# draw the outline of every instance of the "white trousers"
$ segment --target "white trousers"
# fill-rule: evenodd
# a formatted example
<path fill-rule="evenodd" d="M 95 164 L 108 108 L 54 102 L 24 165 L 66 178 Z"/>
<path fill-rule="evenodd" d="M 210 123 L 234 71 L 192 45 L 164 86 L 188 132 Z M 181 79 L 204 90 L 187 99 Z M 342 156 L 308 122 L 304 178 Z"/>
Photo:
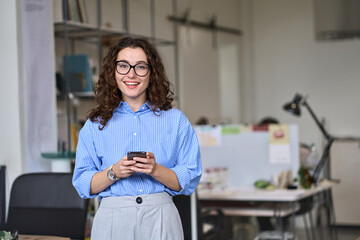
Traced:
<path fill-rule="evenodd" d="M 102 199 L 100 206 L 95 216 L 92 228 L 91 236 L 91 240 L 178 240 L 184 240 L 182 225 L 180 217 L 177 209 L 173 202 L 172 198 L 167 192 L 159 193 L 146 195 L 134 196 L 108 197 Z"/>

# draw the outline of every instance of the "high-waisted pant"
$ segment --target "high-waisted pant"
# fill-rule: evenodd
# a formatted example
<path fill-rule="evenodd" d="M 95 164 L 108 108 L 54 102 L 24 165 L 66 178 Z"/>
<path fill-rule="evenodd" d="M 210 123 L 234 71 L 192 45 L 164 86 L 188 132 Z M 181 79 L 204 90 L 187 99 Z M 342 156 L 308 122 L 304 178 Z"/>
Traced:
<path fill-rule="evenodd" d="M 91 240 L 177 240 L 182 240 L 184 239 L 181 221 L 177 208 L 174 204 L 171 196 L 167 192 L 159 193 L 145 195 L 135 196 L 107 197 L 102 199 L 100 206 L 95 216 L 92 228 Z"/>

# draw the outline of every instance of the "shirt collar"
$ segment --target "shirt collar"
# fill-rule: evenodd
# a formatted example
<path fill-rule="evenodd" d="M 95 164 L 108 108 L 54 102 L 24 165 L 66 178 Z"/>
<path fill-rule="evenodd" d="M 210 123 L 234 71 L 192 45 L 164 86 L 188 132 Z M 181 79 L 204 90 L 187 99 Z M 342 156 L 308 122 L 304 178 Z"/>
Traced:
<path fill-rule="evenodd" d="M 133 113 L 133 111 L 127 102 L 121 101 L 120 102 L 120 103 L 116 110 L 116 111 L 125 112 L 129 112 Z M 151 109 L 151 105 L 149 101 L 148 101 L 144 103 L 137 112 L 143 112 L 148 110 Z"/>

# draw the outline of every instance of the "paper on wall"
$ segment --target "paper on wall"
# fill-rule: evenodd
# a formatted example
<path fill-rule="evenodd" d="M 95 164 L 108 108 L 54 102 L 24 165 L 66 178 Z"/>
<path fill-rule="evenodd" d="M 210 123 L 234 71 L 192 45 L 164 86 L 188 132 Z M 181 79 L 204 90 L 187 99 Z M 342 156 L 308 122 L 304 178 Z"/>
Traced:
<path fill-rule="evenodd" d="M 222 130 L 221 126 L 213 126 L 207 125 L 205 126 L 197 126 L 195 127 L 195 131 L 197 135 L 200 147 L 201 146 L 206 146 L 213 147 L 220 146 L 221 144 L 221 136 Z"/>
<path fill-rule="evenodd" d="M 286 124 L 271 124 L 268 126 L 269 138 L 269 160 L 271 164 L 287 164 L 291 162 L 290 155 L 290 147 L 289 126 Z"/>

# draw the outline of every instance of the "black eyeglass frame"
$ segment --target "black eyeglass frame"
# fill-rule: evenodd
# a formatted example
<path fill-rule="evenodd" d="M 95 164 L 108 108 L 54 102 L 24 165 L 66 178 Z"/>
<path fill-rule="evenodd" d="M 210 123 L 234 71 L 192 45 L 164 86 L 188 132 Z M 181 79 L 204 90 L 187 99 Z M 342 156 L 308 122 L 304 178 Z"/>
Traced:
<path fill-rule="evenodd" d="M 134 65 L 132 65 L 129 63 L 125 61 L 119 60 L 120 61 L 115 61 L 115 68 L 117 72 L 121 75 L 125 75 L 129 73 L 132 68 L 133 68 L 136 75 L 140 77 L 144 77 L 149 73 L 151 65 L 146 63 L 138 63 Z M 146 74 L 142 75 L 140 75 L 136 72 L 136 68 L 134 67 L 141 64 L 143 64 L 148 66 L 148 70 Z M 117 69 L 117 64 L 120 62 L 125 63 L 129 65 L 130 66 L 129 70 L 125 73 L 120 73 Z"/>

